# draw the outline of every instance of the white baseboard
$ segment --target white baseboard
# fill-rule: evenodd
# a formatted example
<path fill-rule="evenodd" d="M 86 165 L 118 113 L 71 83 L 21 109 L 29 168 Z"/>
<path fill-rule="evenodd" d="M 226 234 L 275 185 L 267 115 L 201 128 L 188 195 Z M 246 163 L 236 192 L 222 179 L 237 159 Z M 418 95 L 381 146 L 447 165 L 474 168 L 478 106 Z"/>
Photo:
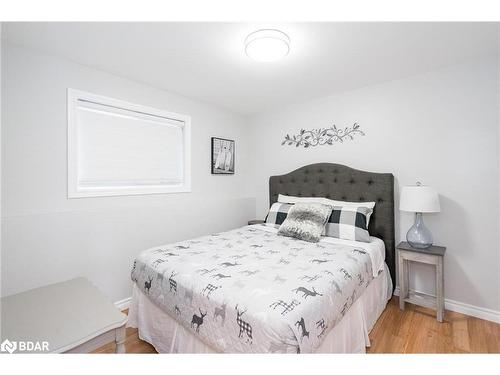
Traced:
<path fill-rule="evenodd" d="M 122 311 L 128 309 L 130 305 L 131 301 L 131 297 L 129 297 L 122 300 L 118 301 L 114 303 L 116 307 Z"/>
<path fill-rule="evenodd" d="M 496 323 L 500 323 L 500 312 L 493 310 L 485 308 L 479 307 L 453 300 L 445 299 L 445 309 L 456 312 L 486 320 L 491 321 Z M 399 287 L 395 287 L 394 295 L 399 296 Z M 422 294 L 427 296 L 436 297 L 433 295 L 421 292 L 417 293 Z"/>

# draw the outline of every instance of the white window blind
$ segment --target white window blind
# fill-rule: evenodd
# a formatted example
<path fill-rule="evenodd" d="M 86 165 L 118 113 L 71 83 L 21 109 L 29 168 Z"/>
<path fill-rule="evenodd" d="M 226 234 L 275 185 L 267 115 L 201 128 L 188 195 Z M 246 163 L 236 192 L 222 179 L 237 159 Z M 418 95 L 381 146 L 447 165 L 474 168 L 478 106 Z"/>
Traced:
<path fill-rule="evenodd" d="M 68 191 L 69 197 L 182 192 L 190 191 L 190 122 L 189 117 L 70 89 L 68 95 Z"/>

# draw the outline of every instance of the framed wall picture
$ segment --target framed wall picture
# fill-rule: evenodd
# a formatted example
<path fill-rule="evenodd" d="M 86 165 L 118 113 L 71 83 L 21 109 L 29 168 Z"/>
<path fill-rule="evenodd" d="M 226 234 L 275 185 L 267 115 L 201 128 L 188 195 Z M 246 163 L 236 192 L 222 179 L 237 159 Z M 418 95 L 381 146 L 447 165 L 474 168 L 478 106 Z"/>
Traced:
<path fill-rule="evenodd" d="M 211 137 L 211 174 L 234 174 L 235 168 L 235 141 L 216 137 Z"/>

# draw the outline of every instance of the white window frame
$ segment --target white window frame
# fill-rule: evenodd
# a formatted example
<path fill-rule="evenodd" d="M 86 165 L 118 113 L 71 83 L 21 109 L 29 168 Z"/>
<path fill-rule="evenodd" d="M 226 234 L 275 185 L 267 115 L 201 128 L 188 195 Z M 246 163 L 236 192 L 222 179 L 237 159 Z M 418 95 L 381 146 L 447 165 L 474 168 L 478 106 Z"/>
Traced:
<path fill-rule="evenodd" d="M 155 108 L 136 104 L 79 90 L 68 88 L 67 95 L 67 137 L 68 147 L 67 151 L 68 167 L 68 198 L 74 198 L 108 196 L 154 194 L 191 192 L 191 120 L 190 116 L 169 112 Z M 80 100 L 83 101 L 135 112 L 142 114 L 164 118 L 170 120 L 178 121 L 183 131 L 184 149 L 183 172 L 183 183 L 176 185 L 155 184 L 139 185 L 128 184 L 127 186 L 81 186 L 79 183 L 79 169 L 78 171 L 79 159 L 77 123 L 76 111 Z"/>

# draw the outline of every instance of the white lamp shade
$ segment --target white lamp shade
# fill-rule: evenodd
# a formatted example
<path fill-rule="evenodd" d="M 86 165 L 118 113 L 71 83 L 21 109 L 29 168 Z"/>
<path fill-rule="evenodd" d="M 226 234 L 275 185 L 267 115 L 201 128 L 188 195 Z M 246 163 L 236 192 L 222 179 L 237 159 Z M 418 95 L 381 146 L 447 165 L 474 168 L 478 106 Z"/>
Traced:
<path fill-rule="evenodd" d="M 400 204 L 400 210 L 402 211 L 426 213 L 440 212 L 440 206 L 438 193 L 433 188 L 426 186 L 406 186 L 401 189 Z"/>

